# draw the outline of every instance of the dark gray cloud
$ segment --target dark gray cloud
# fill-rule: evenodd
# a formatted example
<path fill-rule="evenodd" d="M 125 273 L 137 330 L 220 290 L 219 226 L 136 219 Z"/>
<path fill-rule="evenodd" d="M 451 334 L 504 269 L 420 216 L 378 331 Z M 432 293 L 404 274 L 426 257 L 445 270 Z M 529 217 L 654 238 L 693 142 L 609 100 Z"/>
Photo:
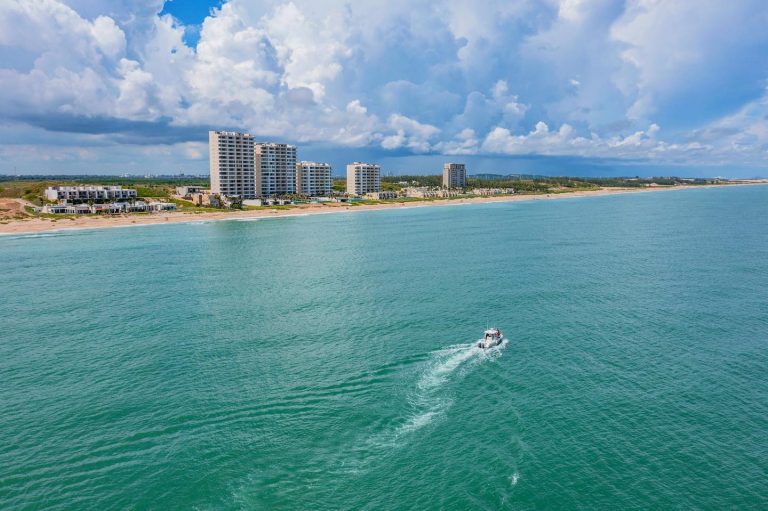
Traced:
<path fill-rule="evenodd" d="M 98 116 L 93 117 L 52 113 L 43 115 L 17 116 L 11 120 L 53 132 L 77 134 L 104 135 L 113 142 L 119 143 L 141 145 L 174 144 L 184 142 L 207 142 L 207 130 L 212 129 L 226 129 L 221 127 L 199 126 L 173 126 L 171 118 L 162 118 L 155 121 L 135 121 L 131 120 Z"/>

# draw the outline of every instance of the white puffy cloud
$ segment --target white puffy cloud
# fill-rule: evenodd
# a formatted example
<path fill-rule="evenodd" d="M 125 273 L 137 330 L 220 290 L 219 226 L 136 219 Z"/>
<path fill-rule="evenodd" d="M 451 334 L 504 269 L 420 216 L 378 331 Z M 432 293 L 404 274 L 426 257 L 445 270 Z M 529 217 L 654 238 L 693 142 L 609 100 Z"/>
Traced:
<path fill-rule="evenodd" d="M 371 115 L 366 107 L 361 104 L 360 100 L 356 99 L 348 103 L 342 111 L 329 109 L 325 112 L 326 118 L 326 123 L 329 127 L 325 130 L 328 134 L 325 139 L 344 146 L 359 147 L 367 146 L 382 137 L 377 131 L 380 121 L 375 115 Z"/>
<path fill-rule="evenodd" d="M 768 77 L 768 8 L 762 0 L 743 0 L 724 6 L 720 1 L 668 2 L 657 0 L 486 0 L 474 4 L 453 0 L 437 4 L 420 0 L 369 0 L 342 5 L 332 0 L 230 0 L 213 9 L 199 28 L 199 41 L 194 49 L 184 42 L 185 25 L 162 11 L 164 0 L 4 0 L 0 8 L 0 121 L 46 129 L 54 139 L 93 144 L 92 153 L 103 143 L 157 145 L 151 154 L 197 161 L 206 128 L 233 128 L 251 131 L 258 136 L 301 142 L 419 154 L 508 155 L 531 154 L 671 162 L 737 161 L 757 166 L 766 164 L 765 81 Z"/>
<path fill-rule="evenodd" d="M 126 40 L 125 35 L 112 18 L 104 16 L 99 16 L 94 21 L 91 27 L 91 34 L 95 41 L 98 48 L 102 54 L 110 58 L 115 59 L 124 53 L 126 46 Z"/>
<path fill-rule="evenodd" d="M 49 113 L 74 113 L 88 115 L 108 113 L 112 106 L 108 96 L 115 93 L 115 84 L 109 73 L 126 48 L 124 35 L 111 19 L 100 16 L 92 22 L 82 18 L 74 10 L 56 0 L 40 0 L 30 1 L 10 0 L 0 5 L 0 45 L 9 53 L 17 49 L 28 55 L 26 65 L 0 68 L 0 109 L 10 116 L 31 116 Z"/>
<path fill-rule="evenodd" d="M 345 46 L 345 33 L 339 29 L 345 26 L 332 16 L 323 17 L 317 22 L 312 22 L 292 2 L 278 7 L 262 19 L 261 24 L 269 35 L 270 42 L 274 47 L 277 60 L 283 69 L 282 80 L 288 88 L 305 87 L 313 91 L 315 100 L 321 101 L 325 94 L 325 83 L 334 79 L 338 76 L 342 68 L 340 60 L 350 56 L 351 50 Z"/>
<path fill-rule="evenodd" d="M 399 114 L 392 114 L 388 120 L 388 127 L 395 132 L 394 134 L 384 137 L 381 143 L 382 147 L 386 149 L 397 149 L 403 147 L 409 148 L 415 152 L 420 153 L 428 152 L 431 148 L 430 140 L 440 133 L 439 128 L 428 124 L 423 124 L 415 120 Z"/>
<path fill-rule="evenodd" d="M 448 155 L 474 155 L 478 154 L 480 141 L 478 139 L 474 130 L 470 128 L 466 128 L 460 132 L 451 140 L 438 143 L 434 149 L 438 152 Z"/>
<path fill-rule="evenodd" d="M 155 102 L 154 95 L 154 80 L 152 75 L 141 68 L 138 62 L 123 58 L 120 62 L 118 72 L 122 79 L 118 82 L 119 94 L 115 106 L 115 114 L 123 118 L 132 119 L 153 120 L 158 116 L 158 112 L 151 106 Z"/>
<path fill-rule="evenodd" d="M 239 4 L 229 3 L 224 5 L 215 17 L 207 17 L 203 25 L 195 59 L 185 72 L 191 106 L 189 110 L 189 121 L 196 123 L 218 122 L 227 125 L 247 125 L 251 128 L 257 121 L 257 117 L 267 117 L 274 106 L 274 93 L 280 81 L 280 72 L 275 61 L 274 50 L 266 34 L 261 28 L 248 24 L 239 11 Z"/>
<path fill-rule="evenodd" d="M 681 163 L 699 160 L 698 155 L 710 148 L 700 143 L 694 142 L 675 144 L 658 140 L 656 136 L 661 128 L 656 124 L 651 124 L 646 130 L 639 130 L 625 136 L 616 136 L 604 138 L 595 133 L 588 137 L 578 135 L 572 126 L 563 123 L 557 131 L 552 131 L 546 123 L 538 122 L 533 130 L 524 134 L 516 135 L 504 128 L 497 127 L 490 132 L 482 143 L 481 149 L 490 153 L 516 155 L 578 156 L 652 160 L 660 160 L 666 163 Z"/>
<path fill-rule="evenodd" d="M 515 129 L 523 119 L 530 107 L 519 100 L 518 96 L 510 93 L 508 83 L 504 80 L 497 80 L 487 92 L 473 91 L 468 94 L 463 111 L 452 120 L 453 130 L 459 132 L 467 128 L 471 129 L 477 132 L 483 132 L 494 126 L 499 125 Z"/>

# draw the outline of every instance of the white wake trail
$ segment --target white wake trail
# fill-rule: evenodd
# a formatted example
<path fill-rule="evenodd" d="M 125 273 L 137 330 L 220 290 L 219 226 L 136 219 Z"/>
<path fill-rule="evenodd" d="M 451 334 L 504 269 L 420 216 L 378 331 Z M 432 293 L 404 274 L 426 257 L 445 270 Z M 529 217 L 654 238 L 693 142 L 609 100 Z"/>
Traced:
<path fill-rule="evenodd" d="M 497 359 L 508 342 L 505 338 L 498 346 L 486 349 L 477 347 L 477 341 L 471 343 L 455 345 L 433 352 L 428 361 L 412 392 L 407 397 L 412 410 L 405 420 L 393 429 L 383 432 L 372 439 L 373 444 L 381 446 L 396 447 L 406 438 L 435 420 L 443 416 L 453 403 L 452 397 L 445 390 L 446 386 L 464 377 L 471 368 L 485 361 Z"/>

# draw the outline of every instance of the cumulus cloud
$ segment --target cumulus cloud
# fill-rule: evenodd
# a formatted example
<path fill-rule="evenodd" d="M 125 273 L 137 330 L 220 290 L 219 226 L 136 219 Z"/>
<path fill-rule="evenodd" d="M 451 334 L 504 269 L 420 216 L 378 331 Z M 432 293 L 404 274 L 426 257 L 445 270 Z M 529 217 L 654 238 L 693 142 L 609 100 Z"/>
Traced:
<path fill-rule="evenodd" d="M 113 106 L 109 98 L 115 94 L 115 83 L 111 76 L 116 61 L 125 49 L 124 35 L 111 19 L 99 16 L 92 22 L 82 18 L 74 10 L 56 0 L 39 0 L 28 2 L 10 0 L 0 6 L 0 43 L 6 53 L 18 48 L 27 55 L 27 62 L 20 66 L 0 69 L 0 109 L 9 117 L 43 114 L 49 112 L 71 112 L 85 114 L 109 113 Z"/>
<path fill-rule="evenodd" d="M 523 104 L 516 95 L 510 93 L 507 81 L 498 79 L 487 92 L 473 91 L 468 94 L 463 111 L 452 120 L 451 124 L 456 133 L 467 128 L 477 132 L 485 132 L 493 126 L 499 125 L 510 128 L 516 128 L 524 118 L 530 106 Z"/>
<path fill-rule="evenodd" d="M 656 124 L 652 124 L 644 130 L 639 130 L 625 136 L 616 136 L 604 138 L 595 133 L 588 137 L 578 135 L 572 126 L 563 123 L 557 130 L 551 130 L 545 122 L 538 122 L 532 131 L 517 135 L 504 128 L 497 127 L 490 132 L 482 143 L 481 149 L 491 153 L 513 155 L 527 155 L 570 156 L 620 158 L 631 160 L 659 160 L 669 163 L 681 163 L 699 160 L 698 155 L 709 148 L 699 142 L 677 143 L 668 143 L 655 138 L 661 128 Z"/>
<path fill-rule="evenodd" d="M 470 128 L 465 128 L 460 132 L 451 140 L 438 143 L 435 147 L 435 151 L 448 155 L 477 155 L 480 141 L 477 137 L 475 131 Z"/>
<path fill-rule="evenodd" d="M 427 152 L 431 149 L 430 140 L 440 133 L 439 128 L 428 124 L 423 124 L 415 120 L 399 114 L 392 114 L 388 120 L 388 126 L 395 134 L 384 137 L 381 143 L 382 147 L 386 149 L 397 149 L 402 147 L 406 147 L 418 153 L 422 153 Z"/>
<path fill-rule="evenodd" d="M 484 0 L 480 4 L 449 0 L 439 4 L 418 0 L 370 0 L 342 5 L 332 0 L 232 0 L 216 3 L 200 26 L 196 47 L 186 45 L 184 22 L 162 13 L 164 1 L 6 0 L 0 7 L 0 121 L 56 133 L 57 140 L 81 144 L 90 136 L 96 151 L 101 143 L 159 146 L 151 154 L 200 161 L 200 145 L 208 127 L 250 130 L 259 137 L 415 154 L 568 156 L 673 162 L 739 161 L 758 166 L 766 163 L 765 82 L 768 77 L 768 7 L 760 0 L 745 0 L 724 6 L 720 1 L 662 2 L 655 0 Z"/>

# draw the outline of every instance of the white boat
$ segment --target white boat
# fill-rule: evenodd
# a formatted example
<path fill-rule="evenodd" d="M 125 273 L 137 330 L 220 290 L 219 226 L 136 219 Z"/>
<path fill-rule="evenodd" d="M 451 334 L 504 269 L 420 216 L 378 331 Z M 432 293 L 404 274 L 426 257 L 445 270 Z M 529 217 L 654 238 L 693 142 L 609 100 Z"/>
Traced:
<path fill-rule="evenodd" d="M 503 334 L 500 329 L 494 327 L 487 329 L 484 333 L 484 337 L 477 342 L 477 347 L 482 348 L 490 348 L 500 344 L 503 339 Z"/>

